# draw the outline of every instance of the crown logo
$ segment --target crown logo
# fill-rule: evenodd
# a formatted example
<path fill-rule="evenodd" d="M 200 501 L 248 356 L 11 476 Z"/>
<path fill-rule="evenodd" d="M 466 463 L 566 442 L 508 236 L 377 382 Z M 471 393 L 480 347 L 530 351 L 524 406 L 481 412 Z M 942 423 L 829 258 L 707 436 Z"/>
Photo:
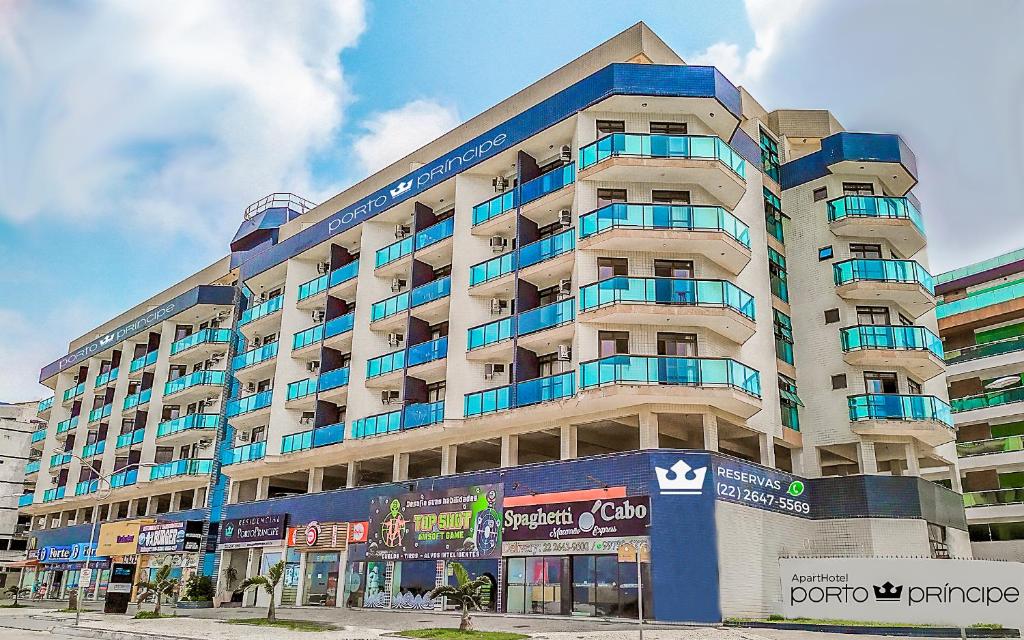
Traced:
<path fill-rule="evenodd" d="M 404 194 L 409 191 L 412 187 L 413 181 L 409 180 L 410 181 L 401 182 L 395 187 L 390 190 L 390 193 L 393 198 L 396 198 Z"/>
<path fill-rule="evenodd" d="M 100 345 L 105 345 L 109 343 L 113 340 L 113 334 L 109 334 L 100 339 Z"/>
<path fill-rule="evenodd" d="M 903 589 L 902 585 L 897 586 L 888 581 L 886 581 L 882 586 L 873 585 L 874 596 L 877 601 L 899 601 L 901 597 Z"/>
<path fill-rule="evenodd" d="M 659 467 L 655 467 L 657 479 L 661 494 L 666 495 L 696 495 L 701 493 L 703 486 L 707 468 L 692 469 L 684 460 L 680 459 L 668 470 Z"/>

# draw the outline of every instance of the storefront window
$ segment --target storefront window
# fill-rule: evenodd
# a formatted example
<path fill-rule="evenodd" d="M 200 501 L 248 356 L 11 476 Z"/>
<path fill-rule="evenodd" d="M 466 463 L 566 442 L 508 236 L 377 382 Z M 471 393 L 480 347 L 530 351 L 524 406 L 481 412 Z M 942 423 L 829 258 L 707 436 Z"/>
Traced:
<path fill-rule="evenodd" d="M 486 611 L 496 611 L 496 604 L 498 560 L 460 560 L 459 562 L 467 571 L 471 578 L 485 577 L 489 579 L 491 586 L 481 591 L 481 610 Z M 448 583 L 453 586 L 457 584 L 457 580 L 450 568 L 449 562 L 448 575 Z M 449 609 L 456 609 L 455 605 L 449 603 Z"/>
<path fill-rule="evenodd" d="M 345 606 L 351 608 L 363 607 L 365 591 L 363 578 L 367 563 L 363 562 L 348 562 L 346 568 L 345 576 L 344 597 Z"/>
<path fill-rule="evenodd" d="M 338 553 L 308 553 L 306 560 L 306 568 L 303 593 L 304 593 L 304 605 L 324 606 L 335 607 L 339 575 L 339 565 L 340 561 Z"/>
<path fill-rule="evenodd" d="M 426 596 L 437 585 L 437 577 L 438 565 L 437 561 L 406 561 L 395 563 L 393 578 L 393 589 L 392 608 L 432 608 L 432 603 Z"/>
<path fill-rule="evenodd" d="M 556 615 L 569 614 L 570 594 L 562 586 L 567 577 L 568 557 L 563 557 L 510 558 L 507 563 L 508 571 L 506 609 L 508 613 L 530 613 Z"/>
<path fill-rule="evenodd" d="M 296 605 L 297 590 L 300 578 L 300 567 L 301 555 L 297 550 L 289 548 L 286 554 L 286 563 L 282 580 L 282 589 L 281 602 L 282 606 L 292 606 Z"/>

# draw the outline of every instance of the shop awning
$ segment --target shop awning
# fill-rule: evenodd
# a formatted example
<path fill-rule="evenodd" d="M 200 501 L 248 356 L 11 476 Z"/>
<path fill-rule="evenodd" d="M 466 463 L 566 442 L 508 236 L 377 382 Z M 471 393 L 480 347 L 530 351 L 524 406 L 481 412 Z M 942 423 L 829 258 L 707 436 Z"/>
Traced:
<path fill-rule="evenodd" d="M 0 566 L 7 568 L 21 568 L 34 567 L 40 564 L 37 559 L 24 559 L 26 560 L 15 561 L 7 563 L 0 563 Z"/>

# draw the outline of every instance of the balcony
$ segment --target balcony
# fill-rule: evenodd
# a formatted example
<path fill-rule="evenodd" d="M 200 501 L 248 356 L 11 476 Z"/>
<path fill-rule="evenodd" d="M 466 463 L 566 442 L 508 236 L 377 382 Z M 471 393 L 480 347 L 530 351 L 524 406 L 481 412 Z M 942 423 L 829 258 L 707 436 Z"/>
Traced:
<path fill-rule="evenodd" d="M 75 496 L 79 496 L 86 495 L 97 492 L 99 488 L 99 479 L 94 479 L 92 480 L 85 480 L 77 483 L 75 489 Z"/>
<path fill-rule="evenodd" d="M 137 483 L 138 473 L 138 468 L 131 468 L 119 472 L 112 475 L 110 483 L 112 488 L 119 488 L 134 485 Z"/>
<path fill-rule="evenodd" d="M 419 427 L 442 423 L 444 421 L 445 403 L 443 399 L 435 402 L 423 403 L 416 403 L 406 406 L 404 418 L 404 429 L 408 430 Z"/>
<path fill-rule="evenodd" d="M 134 359 L 130 362 L 129 369 L 129 373 L 135 373 L 155 364 L 158 358 L 159 354 L 158 350 L 153 350 L 144 355 Z"/>
<path fill-rule="evenodd" d="M 36 444 L 45 441 L 47 430 L 45 426 L 32 432 L 31 439 L 31 444 Z"/>
<path fill-rule="evenodd" d="M 59 435 L 70 431 L 76 429 L 79 423 L 79 416 L 74 416 L 66 420 L 59 422 L 56 427 L 56 434 Z"/>
<path fill-rule="evenodd" d="M 18 501 L 18 507 L 23 508 L 29 506 L 33 504 L 34 494 L 30 493 L 26 493 L 19 496 Z"/>
<path fill-rule="evenodd" d="M 51 396 L 40 401 L 37 406 L 37 415 L 42 416 L 48 412 L 52 407 L 55 397 Z"/>
<path fill-rule="evenodd" d="M 716 136 L 703 136 L 615 133 L 603 137 L 580 149 L 579 177 L 610 182 L 623 182 L 693 184 L 700 186 L 729 208 L 737 206 L 746 189 L 745 160 L 725 142 Z"/>
<path fill-rule="evenodd" d="M 734 274 L 738 274 L 748 263 L 751 257 L 749 227 L 722 207 L 704 206 L 614 203 L 581 216 L 579 223 L 579 248 L 621 251 L 655 251 L 701 255 Z"/>
<path fill-rule="evenodd" d="M 387 387 L 390 383 L 394 382 L 395 376 L 390 374 L 397 374 L 397 378 L 400 379 L 405 366 L 405 349 L 378 356 L 367 361 L 366 386 L 372 388 Z"/>
<path fill-rule="evenodd" d="M 755 302 L 751 295 L 728 281 L 667 278 L 621 277 L 609 278 L 580 288 L 580 321 L 603 324 L 679 325 L 706 328 L 740 344 L 745 342 L 757 331 L 754 320 Z"/>
<path fill-rule="evenodd" d="M 69 464 L 73 458 L 72 454 L 69 452 L 64 453 L 56 453 L 51 455 L 49 463 L 49 468 L 51 469 Z"/>
<path fill-rule="evenodd" d="M 520 408 L 571 397 L 576 395 L 575 372 L 569 372 L 520 382 L 513 385 L 509 385 L 466 394 L 464 398 L 464 416 L 468 418 L 494 413 L 515 407 Z"/>
<path fill-rule="evenodd" d="M 454 218 L 447 218 L 410 236 L 400 240 L 379 250 L 375 253 L 375 271 L 378 276 L 389 277 L 404 270 L 409 261 L 402 259 L 412 255 L 413 251 L 419 252 L 427 250 L 452 237 L 454 230 Z M 437 251 L 431 251 L 427 253 L 437 254 Z"/>
<path fill-rule="evenodd" d="M 315 398 L 317 391 L 317 386 L 318 382 L 316 378 L 308 378 L 301 380 L 289 383 L 286 389 L 286 403 L 289 408 L 293 408 L 312 409 L 315 405 Z"/>
<path fill-rule="evenodd" d="M 761 409 L 761 390 L 759 372 L 737 361 L 726 358 L 697 358 L 666 356 L 613 355 L 581 364 L 581 394 L 587 394 L 586 402 L 596 410 L 606 407 L 623 406 L 624 401 L 635 403 L 664 402 L 670 404 L 703 405 L 723 409 L 742 418 L 749 418 Z M 608 393 L 605 387 L 619 387 L 621 391 Z"/>
<path fill-rule="evenodd" d="M 238 327 L 247 327 L 251 332 L 258 333 L 260 328 L 269 323 L 269 318 L 282 310 L 284 297 L 283 295 L 278 295 L 246 310 L 239 316 Z"/>
<path fill-rule="evenodd" d="M 145 434 L 145 428 L 140 428 L 131 432 L 118 435 L 115 445 L 116 449 L 120 449 L 139 444 L 144 440 Z"/>
<path fill-rule="evenodd" d="M 504 214 L 521 206 L 525 211 L 531 203 L 544 204 L 539 201 L 551 194 L 555 194 L 576 181 L 576 168 L 575 163 L 570 163 L 523 183 L 520 187 L 494 197 L 473 207 L 472 215 L 473 235 L 493 235 L 500 227 L 506 230 L 512 230 L 514 221 L 507 221 L 502 218 Z M 549 199 L 543 201 L 549 204 Z"/>
<path fill-rule="evenodd" d="M 574 330 L 573 324 L 575 320 L 575 298 L 569 298 L 475 327 L 468 329 L 467 360 L 486 361 L 511 348 L 511 339 L 517 335 L 519 345 L 535 350 L 541 346 L 549 346 L 560 341 L 570 339 Z"/>
<path fill-rule="evenodd" d="M 104 373 L 98 375 L 95 381 L 94 388 L 99 388 L 117 380 L 119 373 L 119 367 L 115 367 Z"/>
<path fill-rule="evenodd" d="M 236 377 L 241 371 L 246 371 L 246 377 L 252 376 L 268 367 L 259 365 L 269 365 L 277 357 L 279 350 L 279 342 L 276 341 L 250 350 L 233 357 L 232 366 Z M 317 326 L 322 329 L 322 324 Z"/>
<path fill-rule="evenodd" d="M 964 508 L 1020 504 L 1024 503 L 1024 488 L 1004 488 L 991 490 L 963 493 Z"/>
<path fill-rule="evenodd" d="M 229 329 L 205 328 L 172 343 L 170 347 L 170 355 L 177 362 L 184 362 L 191 364 L 202 362 L 208 359 L 215 353 L 224 351 L 224 345 L 230 342 L 233 332 Z"/>
<path fill-rule="evenodd" d="M 872 302 L 892 301 L 898 304 L 915 319 L 935 307 L 934 284 L 933 277 L 917 262 L 908 260 L 850 259 L 833 264 L 835 282 L 838 296 L 848 300 Z"/>
<path fill-rule="evenodd" d="M 949 405 L 935 396 L 890 394 L 861 394 L 848 397 L 849 414 L 852 431 L 860 435 L 881 436 L 907 436 L 916 438 L 931 446 L 937 446 L 954 440 L 955 433 Z"/>
<path fill-rule="evenodd" d="M 975 395 L 951 399 L 952 411 L 961 415 L 960 420 L 964 422 L 971 422 L 1017 415 L 1024 412 L 1024 407 L 1019 404 L 1024 401 L 1024 387 L 1016 387 L 1008 389 L 992 391 Z"/>
<path fill-rule="evenodd" d="M 83 459 L 87 459 L 104 454 L 106 440 L 100 440 L 98 441 L 84 446 L 81 456 Z"/>
<path fill-rule="evenodd" d="M 228 465 L 239 464 L 261 460 L 266 456 L 266 442 L 262 441 L 233 447 L 227 450 L 222 458 L 222 465 Z"/>
<path fill-rule="evenodd" d="M 576 232 L 572 227 L 555 235 L 521 246 L 517 252 L 520 273 L 520 277 L 540 277 L 549 279 L 557 273 L 571 272 L 571 265 L 574 259 Z"/>
<path fill-rule="evenodd" d="M 166 382 L 164 388 L 164 399 L 174 397 L 174 403 L 184 405 L 196 400 L 206 398 L 212 394 L 217 395 L 229 379 L 226 371 L 216 370 L 200 370 Z"/>
<path fill-rule="evenodd" d="M 409 347 L 406 356 L 407 367 L 411 374 L 419 377 L 428 376 L 433 373 L 443 371 L 446 367 L 446 362 L 448 347 L 448 336 L 443 336 L 436 339 L 417 344 Z"/>
<path fill-rule="evenodd" d="M 208 459 L 181 459 L 170 462 L 159 464 L 150 468 L 150 480 L 153 481 L 176 477 L 191 476 L 201 476 L 208 475 L 212 469 L 212 460 Z"/>
<path fill-rule="evenodd" d="M 352 340 L 352 331 L 354 324 L 354 312 L 350 312 L 344 315 L 328 320 L 324 326 L 323 337 L 323 345 L 344 352 L 351 350 Z"/>
<path fill-rule="evenodd" d="M 335 401 L 346 396 L 350 375 L 350 369 L 345 367 L 323 373 L 317 378 L 309 378 L 288 384 L 286 398 L 289 408 L 313 408 L 318 391 L 322 399 Z"/>
<path fill-rule="evenodd" d="M 112 404 L 108 403 L 100 407 L 91 410 L 88 416 L 88 423 L 92 424 L 110 416 L 112 412 Z"/>
<path fill-rule="evenodd" d="M 341 422 L 316 428 L 298 433 L 287 435 L 282 438 L 281 454 L 287 454 L 344 442 L 345 424 Z"/>
<path fill-rule="evenodd" d="M 269 419 L 270 407 L 274 390 L 270 389 L 229 401 L 226 406 L 226 413 L 232 425 L 239 428 L 256 425 Z"/>
<path fill-rule="evenodd" d="M 41 460 L 37 459 L 33 460 L 26 461 L 25 470 L 25 474 L 28 475 L 36 473 L 40 470 L 41 464 Z"/>
<path fill-rule="evenodd" d="M 402 427 L 402 409 L 380 414 L 358 419 L 353 423 L 352 430 L 352 438 L 363 438 L 392 433 L 400 431 Z"/>
<path fill-rule="evenodd" d="M 329 287 L 330 275 L 326 273 L 318 277 L 299 285 L 297 295 L 297 308 L 306 309 L 315 307 L 322 303 L 323 296 L 319 295 L 327 291 Z"/>
<path fill-rule="evenodd" d="M 984 370 L 1011 367 L 1021 361 L 1020 351 L 1024 351 L 1024 336 L 1013 337 L 979 344 L 945 352 L 948 377 L 976 374 Z"/>
<path fill-rule="evenodd" d="M 328 284 L 331 294 L 341 298 L 347 298 L 355 291 L 359 269 L 359 259 L 343 265 L 331 271 Z"/>
<path fill-rule="evenodd" d="M 957 454 L 961 458 L 987 455 L 1003 453 L 1008 453 L 1024 451 L 1024 436 L 1020 435 L 1015 435 L 982 440 L 966 442 L 958 442 L 956 446 Z"/>
<path fill-rule="evenodd" d="M 437 311 L 434 306 L 443 306 L 447 304 L 447 299 L 450 294 L 450 277 L 446 276 L 419 286 L 407 292 L 399 294 L 373 304 L 371 308 L 370 320 L 373 330 L 387 330 L 404 326 L 405 320 L 404 316 L 398 315 L 410 309 L 420 308 L 419 313 L 427 315 Z"/>
<path fill-rule="evenodd" d="M 194 439 L 198 431 L 208 432 L 216 429 L 219 425 L 219 415 L 197 413 L 182 416 L 162 422 L 157 426 L 156 436 L 162 446 L 168 444 L 171 440 L 175 442 Z"/>
<path fill-rule="evenodd" d="M 884 238 L 902 255 L 911 256 L 923 249 L 926 243 L 923 220 L 915 205 L 906 197 L 860 196 L 844 196 L 826 202 L 830 229 L 838 236 L 860 238 Z"/>
<path fill-rule="evenodd" d="M 43 502 L 46 503 L 65 498 L 66 486 L 60 486 L 54 488 L 48 489 L 44 491 Z"/>
<path fill-rule="evenodd" d="M 350 369 L 345 367 L 321 373 L 318 379 L 319 399 L 341 404 L 347 399 L 348 386 L 350 378 Z"/>
<path fill-rule="evenodd" d="M 470 267 L 470 275 L 469 282 L 471 295 L 487 297 L 492 297 L 498 293 L 512 293 L 512 279 L 511 275 L 516 270 L 517 258 L 517 253 L 513 251 L 495 257 L 477 264 Z"/>
<path fill-rule="evenodd" d="M 912 373 L 921 380 L 929 380 L 944 371 L 943 349 L 940 338 L 924 327 L 912 326 L 860 325 L 841 329 L 840 334 L 845 363 L 860 367 L 880 367 L 884 368 L 901 367 Z"/>
<path fill-rule="evenodd" d="M 62 403 L 66 404 L 70 401 L 81 396 L 85 390 L 85 383 L 83 382 L 64 391 Z"/>

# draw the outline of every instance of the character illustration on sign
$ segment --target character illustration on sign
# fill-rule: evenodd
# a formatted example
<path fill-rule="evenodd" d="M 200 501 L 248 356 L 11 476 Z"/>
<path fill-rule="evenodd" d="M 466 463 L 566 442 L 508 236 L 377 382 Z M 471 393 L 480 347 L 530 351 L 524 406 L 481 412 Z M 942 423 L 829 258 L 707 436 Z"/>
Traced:
<path fill-rule="evenodd" d="M 401 502 L 396 499 L 391 501 L 389 505 L 390 513 L 383 521 L 381 525 L 381 535 L 384 545 L 391 548 L 401 547 L 402 545 L 404 536 L 408 531 L 407 521 L 401 513 Z"/>
<path fill-rule="evenodd" d="M 496 492 L 492 490 L 487 492 L 485 496 L 481 496 L 485 501 L 486 507 L 478 513 L 475 522 L 475 538 L 477 550 L 480 554 L 486 555 L 495 549 L 498 543 L 501 524 L 501 518 L 494 506 L 496 499 Z"/>
<path fill-rule="evenodd" d="M 383 563 L 371 562 L 367 566 L 367 577 L 366 588 L 364 598 L 364 606 L 368 608 L 385 608 L 388 606 L 383 587 L 384 578 Z"/>

